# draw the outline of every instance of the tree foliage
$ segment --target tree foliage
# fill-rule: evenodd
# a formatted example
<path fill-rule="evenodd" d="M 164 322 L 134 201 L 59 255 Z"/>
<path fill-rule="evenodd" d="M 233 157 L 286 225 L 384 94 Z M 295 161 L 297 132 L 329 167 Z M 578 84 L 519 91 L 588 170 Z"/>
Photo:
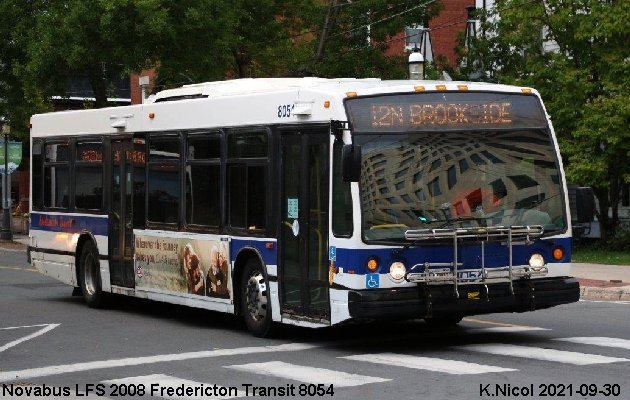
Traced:
<path fill-rule="evenodd" d="M 11 126 L 11 136 L 20 139 L 28 138 L 28 123 L 30 116 L 33 112 L 43 111 L 48 109 L 41 95 L 41 91 L 35 83 L 24 79 L 20 67 L 26 63 L 27 55 L 19 36 L 17 33 L 19 25 L 27 23 L 30 12 L 28 4 L 21 5 L 6 1 L 0 3 L 0 114 Z"/>
<path fill-rule="evenodd" d="M 393 36 L 404 31 L 404 26 L 421 23 L 439 10 L 439 1 L 383 0 L 326 1 L 316 0 L 235 0 L 231 2 L 220 0 L 191 0 L 174 2 L 169 0 L 3 0 L 0 5 L 2 27 L 0 79 L 16 93 L 14 98 L 8 89 L 0 93 L 17 113 L 19 97 L 26 99 L 23 109 L 34 111 L 53 95 L 65 96 L 69 79 L 87 79 L 95 96 L 94 107 L 105 106 L 114 81 L 146 68 L 157 68 L 159 89 L 188 83 L 228 78 L 307 75 L 402 78 L 406 77 L 406 60 L 404 56 L 388 57 L 385 53 Z"/>
<path fill-rule="evenodd" d="M 630 26 L 630 2 L 613 0 L 496 0 L 494 9 L 480 18 L 484 21 L 482 29 L 487 34 L 472 41 L 469 51 L 462 51 L 465 63 L 462 73 L 466 75 L 474 74 L 486 80 L 536 87 L 541 93 L 558 135 L 569 180 L 594 187 L 600 206 L 599 218 L 604 237 L 613 232 L 618 223 L 618 206 L 622 183 L 630 181 L 630 131 L 630 105 L 628 101 L 628 92 L 630 88 L 630 48 L 627 43 Z"/>

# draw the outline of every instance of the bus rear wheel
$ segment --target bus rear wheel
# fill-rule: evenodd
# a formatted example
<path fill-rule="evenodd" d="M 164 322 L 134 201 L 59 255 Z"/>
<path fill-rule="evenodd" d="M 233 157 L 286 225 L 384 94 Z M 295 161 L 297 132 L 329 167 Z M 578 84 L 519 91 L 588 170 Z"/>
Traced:
<path fill-rule="evenodd" d="M 100 272 L 100 266 L 97 249 L 93 242 L 89 241 L 83 246 L 79 261 L 79 285 L 84 298 L 88 306 L 94 308 L 102 308 L 106 303 L 105 295 L 102 291 Z"/>
<path fill-rule="evenodd" d="M 263 272 L 262 267 L 256 260 L 250 259 L 245 266 L 242 276 L 241 285 L 241 311 L 248 329 L 255 337 L 266 337 L 271 334 L 272 326 L 271 304 L 268 283 Z"/>

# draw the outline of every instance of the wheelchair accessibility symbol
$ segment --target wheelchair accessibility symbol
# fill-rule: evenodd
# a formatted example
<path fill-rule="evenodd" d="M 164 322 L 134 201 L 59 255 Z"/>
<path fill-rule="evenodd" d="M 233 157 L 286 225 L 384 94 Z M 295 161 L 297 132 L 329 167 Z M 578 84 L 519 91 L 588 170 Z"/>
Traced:
<path fill-rule="evenodd" d="M 376 274 L 366 274 L 365 278 L 366 280 L 366 288 L 378 288 L 379 286 L 379 274 L 374 273 Z"/>

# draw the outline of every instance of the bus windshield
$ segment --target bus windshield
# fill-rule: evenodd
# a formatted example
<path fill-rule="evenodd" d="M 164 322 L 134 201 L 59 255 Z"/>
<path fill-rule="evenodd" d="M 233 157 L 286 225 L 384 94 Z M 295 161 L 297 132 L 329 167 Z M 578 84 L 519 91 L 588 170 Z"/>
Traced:
<path fill-rule="evenodd" d="M 362 165 L 360 187 L 363 238 L 367 241 L 392 241 L 404 240 L 406 231 L 410 229 L 425 229 L 508 226 L 541 225 L 546 233 L 563 230 L 566 226 L 561 179 L 554 145 L 548 129 L 522 129 L 506 131 L 453 131 L 444 133 L 430 132 L 419 133 L 357 134 L 354 139 L 362 148 Z"/>

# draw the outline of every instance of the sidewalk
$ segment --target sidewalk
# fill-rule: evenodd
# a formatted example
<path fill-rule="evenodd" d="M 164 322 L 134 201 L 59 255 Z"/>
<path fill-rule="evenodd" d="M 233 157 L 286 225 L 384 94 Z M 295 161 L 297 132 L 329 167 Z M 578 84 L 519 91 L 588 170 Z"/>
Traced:
<path fill-rule="evenodd" d="M 630 301 L 630 266 L 620 265 L 588 264 L 586 263 L 573 263 L 572 268 L 572 276 L 576 277 L 580 283 L 581 299 L 590 300 L 623 301 Z M 29 243 L 29 237 L 25 235 L 14 235 L 13 243 L 7 242 L 0 242 L 0 249 L 19 251 L 25 251 Z"/>
<path fill-rule="evenodd" d="M 572 268 L 572 275 L 580 281 L 581 299 L 593 300 L 624 301 L 630 301 L 630 266 L 620 265 L 610 265 L 579 263 L 573 263 Z"/>

